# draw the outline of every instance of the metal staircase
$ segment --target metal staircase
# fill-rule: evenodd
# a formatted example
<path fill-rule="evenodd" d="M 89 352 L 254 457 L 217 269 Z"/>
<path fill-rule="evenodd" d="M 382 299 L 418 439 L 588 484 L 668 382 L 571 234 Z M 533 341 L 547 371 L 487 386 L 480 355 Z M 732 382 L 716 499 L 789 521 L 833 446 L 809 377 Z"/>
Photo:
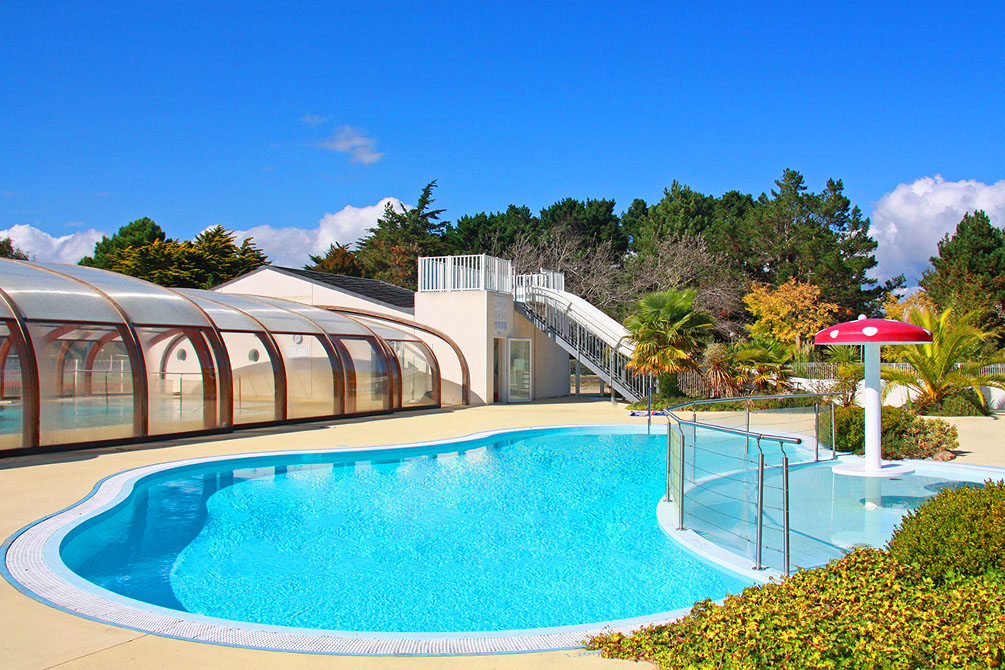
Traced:
<path fill-rule="evenodd" d="M 627 367 L 633 348 L 627 343 L 628 331 L 619 323 L 588 302 L 564 290 L 564 274 L 542 270 L 540 274 L 516 275 L 514 285 L 514 304 L 517 310 L 570 354 L 629 401 L 640 401 L 646 396 L 648 376 L 635 373 Z"/>
<path fill-rule="evenodd" d="M 515 308 L 537 327 L 552 338 L 565 350 L 626 399 L 637 402 L 645 397 L 649 380 L 647 376 L 634 373 L 627 366 L 633 349 L 627 342 L 628 332 L 623 326 L 586 301 L 564 290 L 564 277 L 562 273 L 542 269 L 538 274 L 515 275 L 510 261 L 481 254 L 460 256 L 420 257 L 418 267 L 418 291 L 424 292 L 488 290 L 513 294 Z"/>

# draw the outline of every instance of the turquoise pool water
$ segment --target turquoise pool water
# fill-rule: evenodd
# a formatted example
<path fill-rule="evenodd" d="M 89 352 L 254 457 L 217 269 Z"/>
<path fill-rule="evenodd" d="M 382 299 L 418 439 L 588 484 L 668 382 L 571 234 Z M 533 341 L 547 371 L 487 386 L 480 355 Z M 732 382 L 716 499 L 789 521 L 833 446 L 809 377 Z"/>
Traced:
<path fill-rule="evenodd" d="M 647 616 L 691 606 L 695 601 L 738 592 L 751 582 L 689 553 L 658 527 L 655 507 L 665 491 L 666 434 L 646 435 L 644 426 L 524 430 L 442 444 L 391 450 L 242 457 L 167 469 L 140 479 L 126 499 L 69 530 L 58 547 L 61 560 L 75 574 L 120 596 L 181 612 L 253 624 L 345 631 L 431 633 L 514 630 L 588 624 Z M 904 513 L 944 487 L 982 481 L 988 474 L 976 469 L 919 466 L 919 473 L 882 481 L 833 475 L 828 462 L 793 467 L 790 475 L 793 566 L 818 566 L 857 544 L 883 545 Z M 701 454 L 695 468 L 727 474 L 689 491 L 688 527 L 739 555 L 750 554 L 751 509 L 736 505 L 737 490 L 749 484 L 750 473 L 731 471 L 745 441 L 702 434 L 702 444 L 718 448 Z M 779 520 L 767 510 L 766 544 Z"/>
<path fill-rule="evenodd" d="M 93 583 L 119 594 L 153 604 L 207 616 L 264 624 L 326 629 L 392 632 L 490 631 L 574 625 L 643 616 L 690 606 L 695 600 L 737 592 L 750 583 L 689 555 L 658 528 L 653 510 L 664 486 L 665 436 L 647 434 L 629 431 L 532 431 L 401 453 L 377 452 L 247 461 L 178 472 L 169 470 L 143 481 L 123 504 L 70 532 L 59 551 L 66 566 Z"/>

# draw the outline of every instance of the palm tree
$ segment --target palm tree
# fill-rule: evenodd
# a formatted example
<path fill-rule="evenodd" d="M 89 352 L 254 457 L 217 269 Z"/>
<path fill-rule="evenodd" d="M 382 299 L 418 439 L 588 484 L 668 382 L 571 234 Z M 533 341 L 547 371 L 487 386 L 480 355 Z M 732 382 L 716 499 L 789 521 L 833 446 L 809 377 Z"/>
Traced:
<path fill-rule="evenodd" d="M 794 357 L 792 347 L 776 339 L 768 340 L 753 339 L 743 343 L 735 356 L 752 394 L 768 392 L 782 393 L 791 389 L 789 365 Z"/>
<path fill-rule="evenodd" d="M 949 397 L 971 389 L 976 393 L 983 410 L 987 412 L 986 401 L 980 389 L 986 387 L 1005 389 L 1005 374 L 984 374 L 981 369 L 996 363 L 1005 363 L 1005 350 L 989 355 L 983 354 L 981 345 L 995 334 L 974 326 L 975 314 L 971 312 L 956 315 L 951 307 L 939 312 L 921 307 L 912 307 L 906 314 L 907 320 L 930 331 L 934 341 L 929 344 L 907 345 L 902 348 L 899 359 L 913 366 L 911 370 L 884 368 L 882 375 L 889 383 L 888 389 L 903 385 L 916 394 L 915 402 L 921 406 L 940 404 Z"/>
<path fill-rule="evenodd" d="M 696 356 L 700 350 L 701 338 L 714 324 L 710 316 L 693 308 L 695 290 L 674 291 L 670 290 L 646 295 L 638 302 L 635 312 L 627 318 L 624 325 L 629 332 L 628 341 L 635 345 L 628 366 L 640 374 L 648 374 L 662 377 L 664 394 L 674 391 L 676 386 L 675 375 L 684 370 L 697 368 Z"/>
<path fill-rule="evenodd" d="M 860 360 L 860 347 L 850 346 L 826 346 L 824 358 L 835 367 L 832 377 L 834 381 L 828 390 L 838 394 L 836 402 L 843 407 L 849 407 L 855 404 L 858 383 L 864 379 L 864 367 Z"/>
<path fill-rule="evenodd" d="M 703 381 L 712 397 L 722 398 L 738 396 L 742 391 L 745 376 L 740 367 L 737 355 L 739 350 L 736 345 L 714 342 L 707 345 L 704 352 L 701 366 Z"/>

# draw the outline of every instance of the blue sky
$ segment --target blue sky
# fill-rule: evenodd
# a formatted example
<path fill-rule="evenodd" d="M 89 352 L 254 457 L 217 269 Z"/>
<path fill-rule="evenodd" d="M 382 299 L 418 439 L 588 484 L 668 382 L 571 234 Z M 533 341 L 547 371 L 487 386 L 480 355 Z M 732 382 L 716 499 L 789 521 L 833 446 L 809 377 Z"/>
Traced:
<path fill-rule="evenodd" d="M 801 171 L 815 191 L 830 177 L 843 178 L 848 195 L 875 221 L 883 273 L 920 270 L 939 237 L 968 209 L 987 208 L 997 226 L 1005 225 L 1005 6 L 998 2 L 951 5 L 883 3 L 355 3 L 190 4 L 6 2 L 0 10 L 0 228 L 40 258 L 67 259 L 132 219 L 150 215 L 173 237 L 188 238 L 217 223 L 255 236 L 281 262 L 303 264 L 309 250 L 363 230 L 388 196 L 411 204 L 427 181 L 438 178 L 437 202 L 448 218 L 525 203 L 535 211 L 565 197 L 614 198 L 622 212 L 636 196 L 655 202 L 674 179 L 715 196 L 731 189 L 759 194 L 788 166 Z"/>

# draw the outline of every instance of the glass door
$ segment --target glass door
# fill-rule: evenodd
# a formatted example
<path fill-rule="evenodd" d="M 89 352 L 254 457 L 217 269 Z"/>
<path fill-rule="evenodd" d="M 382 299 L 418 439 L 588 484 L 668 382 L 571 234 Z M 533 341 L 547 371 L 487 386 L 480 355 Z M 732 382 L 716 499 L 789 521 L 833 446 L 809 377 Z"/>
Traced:
<path fill-rule="evenodd" d="M 509 402 L 523 402 L 531 400 L 531 339 L 514 338 L 509 340 Z"/>

